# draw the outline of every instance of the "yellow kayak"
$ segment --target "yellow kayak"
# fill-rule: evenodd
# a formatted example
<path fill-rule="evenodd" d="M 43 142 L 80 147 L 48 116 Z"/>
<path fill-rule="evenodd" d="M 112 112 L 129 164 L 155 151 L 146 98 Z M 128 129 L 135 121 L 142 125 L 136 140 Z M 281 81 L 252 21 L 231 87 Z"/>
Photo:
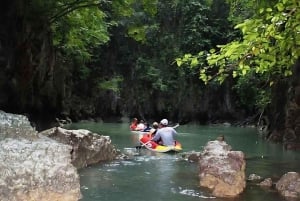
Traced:
<path fill-rule="evenodd" d="M 170 146 L 161 145 L 156 143 L 157 142 L 151 141 L 151 137 L 150 134 L 145 134 L 140 140 L 141 145 L 151 151 L 164 153 L 165 152 L 178 152 L 182 151 L 182 144 L 177 141 L 174 142 L 174 145 Z"/>

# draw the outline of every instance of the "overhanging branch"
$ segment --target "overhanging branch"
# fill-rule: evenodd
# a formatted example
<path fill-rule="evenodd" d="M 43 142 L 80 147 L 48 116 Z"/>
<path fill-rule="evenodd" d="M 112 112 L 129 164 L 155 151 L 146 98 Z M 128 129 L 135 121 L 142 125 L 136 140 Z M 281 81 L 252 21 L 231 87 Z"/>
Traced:
<path fill-rule="evenodd" d="M 59 11 L 51 17 L 50 16 L 49 22 L 52 23 L 59 19 L 60 18 L 74 11 L 75 10 L 83 8 L 97 6 L 101 5 L 101 2 L 95 3 L 90 3 L 80 4 L 80 3 L 84 3 L 79 0 L 76 0 L 71 3 L 63 5 L 66 6 L 66 5 L 68 6 Z M 78 4 L 79 3 L 79 5 L 75 5 Z"/>

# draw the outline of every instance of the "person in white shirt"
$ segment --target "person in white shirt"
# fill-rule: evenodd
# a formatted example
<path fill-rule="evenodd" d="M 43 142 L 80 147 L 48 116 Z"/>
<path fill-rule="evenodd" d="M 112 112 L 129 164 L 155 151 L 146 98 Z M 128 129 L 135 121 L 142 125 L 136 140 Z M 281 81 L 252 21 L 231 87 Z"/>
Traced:
<path fill-rule="evenodd" d="M 152 141 L 154 141 L 163 145 L 167 146 L 171 146 L 175 145 L 175 137 L 177 134 L 176 130 L 173 128 L 168 126 L 168 120 L 166 119 L 162 119 L 160 122 L 161 128 L 157 130 L 156 134 L 155 135 L 152 139 Z"/>
<path fill-rule="evenodd" d="M 137 124 L 137 126 L 135 130 L 139 131 L 143 131 L 146 127 L 143 120 L 139 120 L 141 121 Z"/>

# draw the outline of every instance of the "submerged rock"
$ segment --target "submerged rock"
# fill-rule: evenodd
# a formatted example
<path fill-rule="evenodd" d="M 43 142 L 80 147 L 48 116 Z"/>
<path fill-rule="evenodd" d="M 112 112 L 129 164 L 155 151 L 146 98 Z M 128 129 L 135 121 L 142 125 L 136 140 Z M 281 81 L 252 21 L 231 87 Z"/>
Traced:
<path fill-rule="evenodd" d="M 271 178 L 267 178 L 265 179 L 258 184 L 259 186 L 266 187 L 272 187 L 273 183 L 273 182 Z"/>
<path fill-rule="evenodd" d="M 231 147 L 224 141 L 215 140 L 208 142 L 200 156 L 199 165 L 199 170 L 200 186 L 208 188 L 212 190 L 212 194 L 217 197 L 232 197 L 237 195 L 241 193 L 244 189 L 246 185 L 245 172 L 245 168 L 246 164 L 245 159 L 243 152 L 239 151 L 231 151 Z"/>
<path fill-rule="evenodd" d="M 199 162 L 200 154 L 201 154 L 200 152 L 192 151 L 190 152 L 185 152 L 181 154 L 180 154 L 182 158 L 183 159 L 189 162 Z"/>
<path fill-rule="evenodd" d="M 109 136 L 105 136 L 94 133 L 88 130 L 81 129 L 77 130 L 69 130 L 57 127 L 38 133 L 51 138 L 61 143 L 70 145 L 73 148 L 70 152 L 72 160 L 72 163 L 75 167 L 80 168 L 103 161 L 110 161 L 116 158 L 119 153 L 111 143 L 111 140 Z"/>
<path fill-rule="evenodd" d="M 262 180 L 262 177 L 256 174 L 250 174 L 248 177 L 248 181 L 257 181 Z"/>

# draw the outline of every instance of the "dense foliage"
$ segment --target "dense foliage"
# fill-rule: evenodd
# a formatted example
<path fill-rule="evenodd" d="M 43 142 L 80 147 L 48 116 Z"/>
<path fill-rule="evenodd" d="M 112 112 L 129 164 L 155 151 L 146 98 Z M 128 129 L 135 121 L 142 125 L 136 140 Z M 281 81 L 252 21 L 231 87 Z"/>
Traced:
<path fill-rule="evenodd" d="M 126 58 L 118 57 L 120 60 L 119 66 L 122 66 L 119 72 L 125 77 L 123 84 L 124 89 L 122 97 L 126 100 L 126 104 L 130 114 L 146 118 L 150 117 L 144 115 L 171 116 L 178 118 L 186 118 L 187 113 L 192 113 L 196 111 L 193 106 L 206 98 L 202 95 L 204 91 L 197 75 L 198 69 L 177 68 L 173 60 L 177 57 L 188 51 L 194 53 L 200 48 L 210 49 L 221 41 L 226 41 L 231 31 L 229 23 L 224 16 L 228 15 L 229 11 L 227 4 L 223 1 L 205 1 L 201 0 L 187 1 L 181 1 L 170 0 L 166 1 L 159 1 L 157 5 L 157 14 L 154 16 L 139 11 L 139 15 L 135 14 L 124 21 L 130 24 L 142 20 L 145 28 L 145 36 L 144 40 L 129 41 L 121 36 L 124 34 L 116 33 L 113 34 L 112 42 L 116 42 L 120 46 L 119 55 L 126 55 Z M 117 31 L 124 30 L 129 25 L 123 22 L 124 28 L 118 27 Z M 125 89 L 130 89 L 129 94 Z"/>
<path fill-rule="evenodd" d="M 243 76 L 237 80 L 240 84 L 244 79 L 247 82 L 254 83 L 250 80 L 256 80 L 255 86 L 260 89 L 259 93 L 264 93 L 270 89 L 265 86 L 271 85 L 283 78 L 292 74 L 291 67 L 299 57 L 299 41 L 300 37 L 299 33 L 300 27 L 300 5 L 299 1 L 280 0 L 267 2 L 263 1 L 259 4 L 255 6 L 256 10 L 249 19 L 246 19 L 235 26 L 235 28 L 241 30 L 242 38 L 235 40 L 227 44 L 221 44 L 209 51 L 201 49 L 198 55 L 186 55 L 181 59 L 177 59 L 177 64 L 180 66 L 182 62 L 186 62 L 193 66 L 201 66 L 200 77 L 206 84 L 209 80 L 216 79 L 222 83 L 230 74 L 233 78 Z M 244 1 L 232 1 L 232 5 L 240 3 L 244 3 Z M 256 101 L 262 100 L 258 92 Z M 262 105 L 269 103 L 268 97 Z M 249 6 L 253 6 L 252 2 Z"/>
<path fill-rule="evenodd" d="M 57 116 L 63 118 L 67 116 L 75 120 L 90 118 L 103 118 L 129 116 L 135 116 L 146 119 L 158 119 L 164 117 L 183 122 L 194 121 L 206 122 L 221 119 L 240 119 L 256 111 L 252 108 L 256 97 L 265 95 L 254 86 L 265 86 L 261 81 L 267 77 L 263 74 L 259 76 L 250 73 L 242 79 L 230 79 L 221 87 L 212 82 L 208 87 L 203 84 L 219 70 L 212 62 L 223 50 L 216 45 L 224 45 L 241 37 L 242 33 L 234 29 L 234 23 L 240 23 L 249 16 L 253 16 L 253 12 L 246 8 L 253 7 L 253 3 L 243 0 L 231 0 L 229 4 L 224 0 L 159 0 L 155 1 L 143 0 L 115 0 L 111 1 L 101 0 L 33 0 L 26 2 L 14 0 L 10 4 L 10 8 L 4 10 L 15 12 L 1 17 L 13 16 L 10 18 L 16 21 L 15 34 L 8 38 L 16 49 L 15 57 L 8 57 L 7 68 L 1 76 L 9 76 L 8 84 L 11 90 L 7 92 L 10 102 L 0 98 L 1 103 L 5 103 L 4 107 L 17 111 L 39 114 L 47 113 L 52 120 Z M 211 49 L 217 50 L 210 53 L 209 62 L 206 57 Z M 178 68 L 176 64 L 181 64 L 187 68 Z M 186 52 L 187 54 L 175 62 L 175 58 L 182 57 Z M 200 70 L 202 80 L 198 80 Z M 4 83 L 0 89 L 4 91 Z M 233 84 L 235 91 L 231 90 Z M 11 27 L 5 24 L 8 29 Z"/>
<path fill-rule="evenodd" d="M 98 115 L 108 108 L 114 108 L 106 113 L 120 113 L 117 102 L 121 100 L 125 107 L 121 111 L 129 114 L 147 119 L 156 116 L 174 116 L 179 119 L 187 118 L 193 109 L 192 105 L 197 104 L 199 97 L 203 93 L 202 84 L 197 78 L 197 69 L 176 68 L 174 59 L 186 52 L 195 53 L 199 49 L 209 49 L 220 43 L 224 43 L 234 36 L 230 25 L 226 18 L 229 14 L 229 7 L 223 0 L 206 1 L 202 0 L 184 1 L 169 0 L 167 1 L 114 1 L 110 3 L 104 1 L 96 7 L 85 7 L 62 15 L 57 19 L 53 18 L 52 28 L 54 35 L 54 45 L 59 49 L 64 60 L 69 61 L 70 65 L 72 83 L 74 90 L 72 100 L 80 99 L 80 96 L 93 96 L 94 101 L 101 102 L 105 99 L 109 100 L 107 104 L 101 104 L 94 109 Z M 88 110 L 82 108 L 76 110 Z M 193 99 L 189 98 L 195 95 Z"/>

